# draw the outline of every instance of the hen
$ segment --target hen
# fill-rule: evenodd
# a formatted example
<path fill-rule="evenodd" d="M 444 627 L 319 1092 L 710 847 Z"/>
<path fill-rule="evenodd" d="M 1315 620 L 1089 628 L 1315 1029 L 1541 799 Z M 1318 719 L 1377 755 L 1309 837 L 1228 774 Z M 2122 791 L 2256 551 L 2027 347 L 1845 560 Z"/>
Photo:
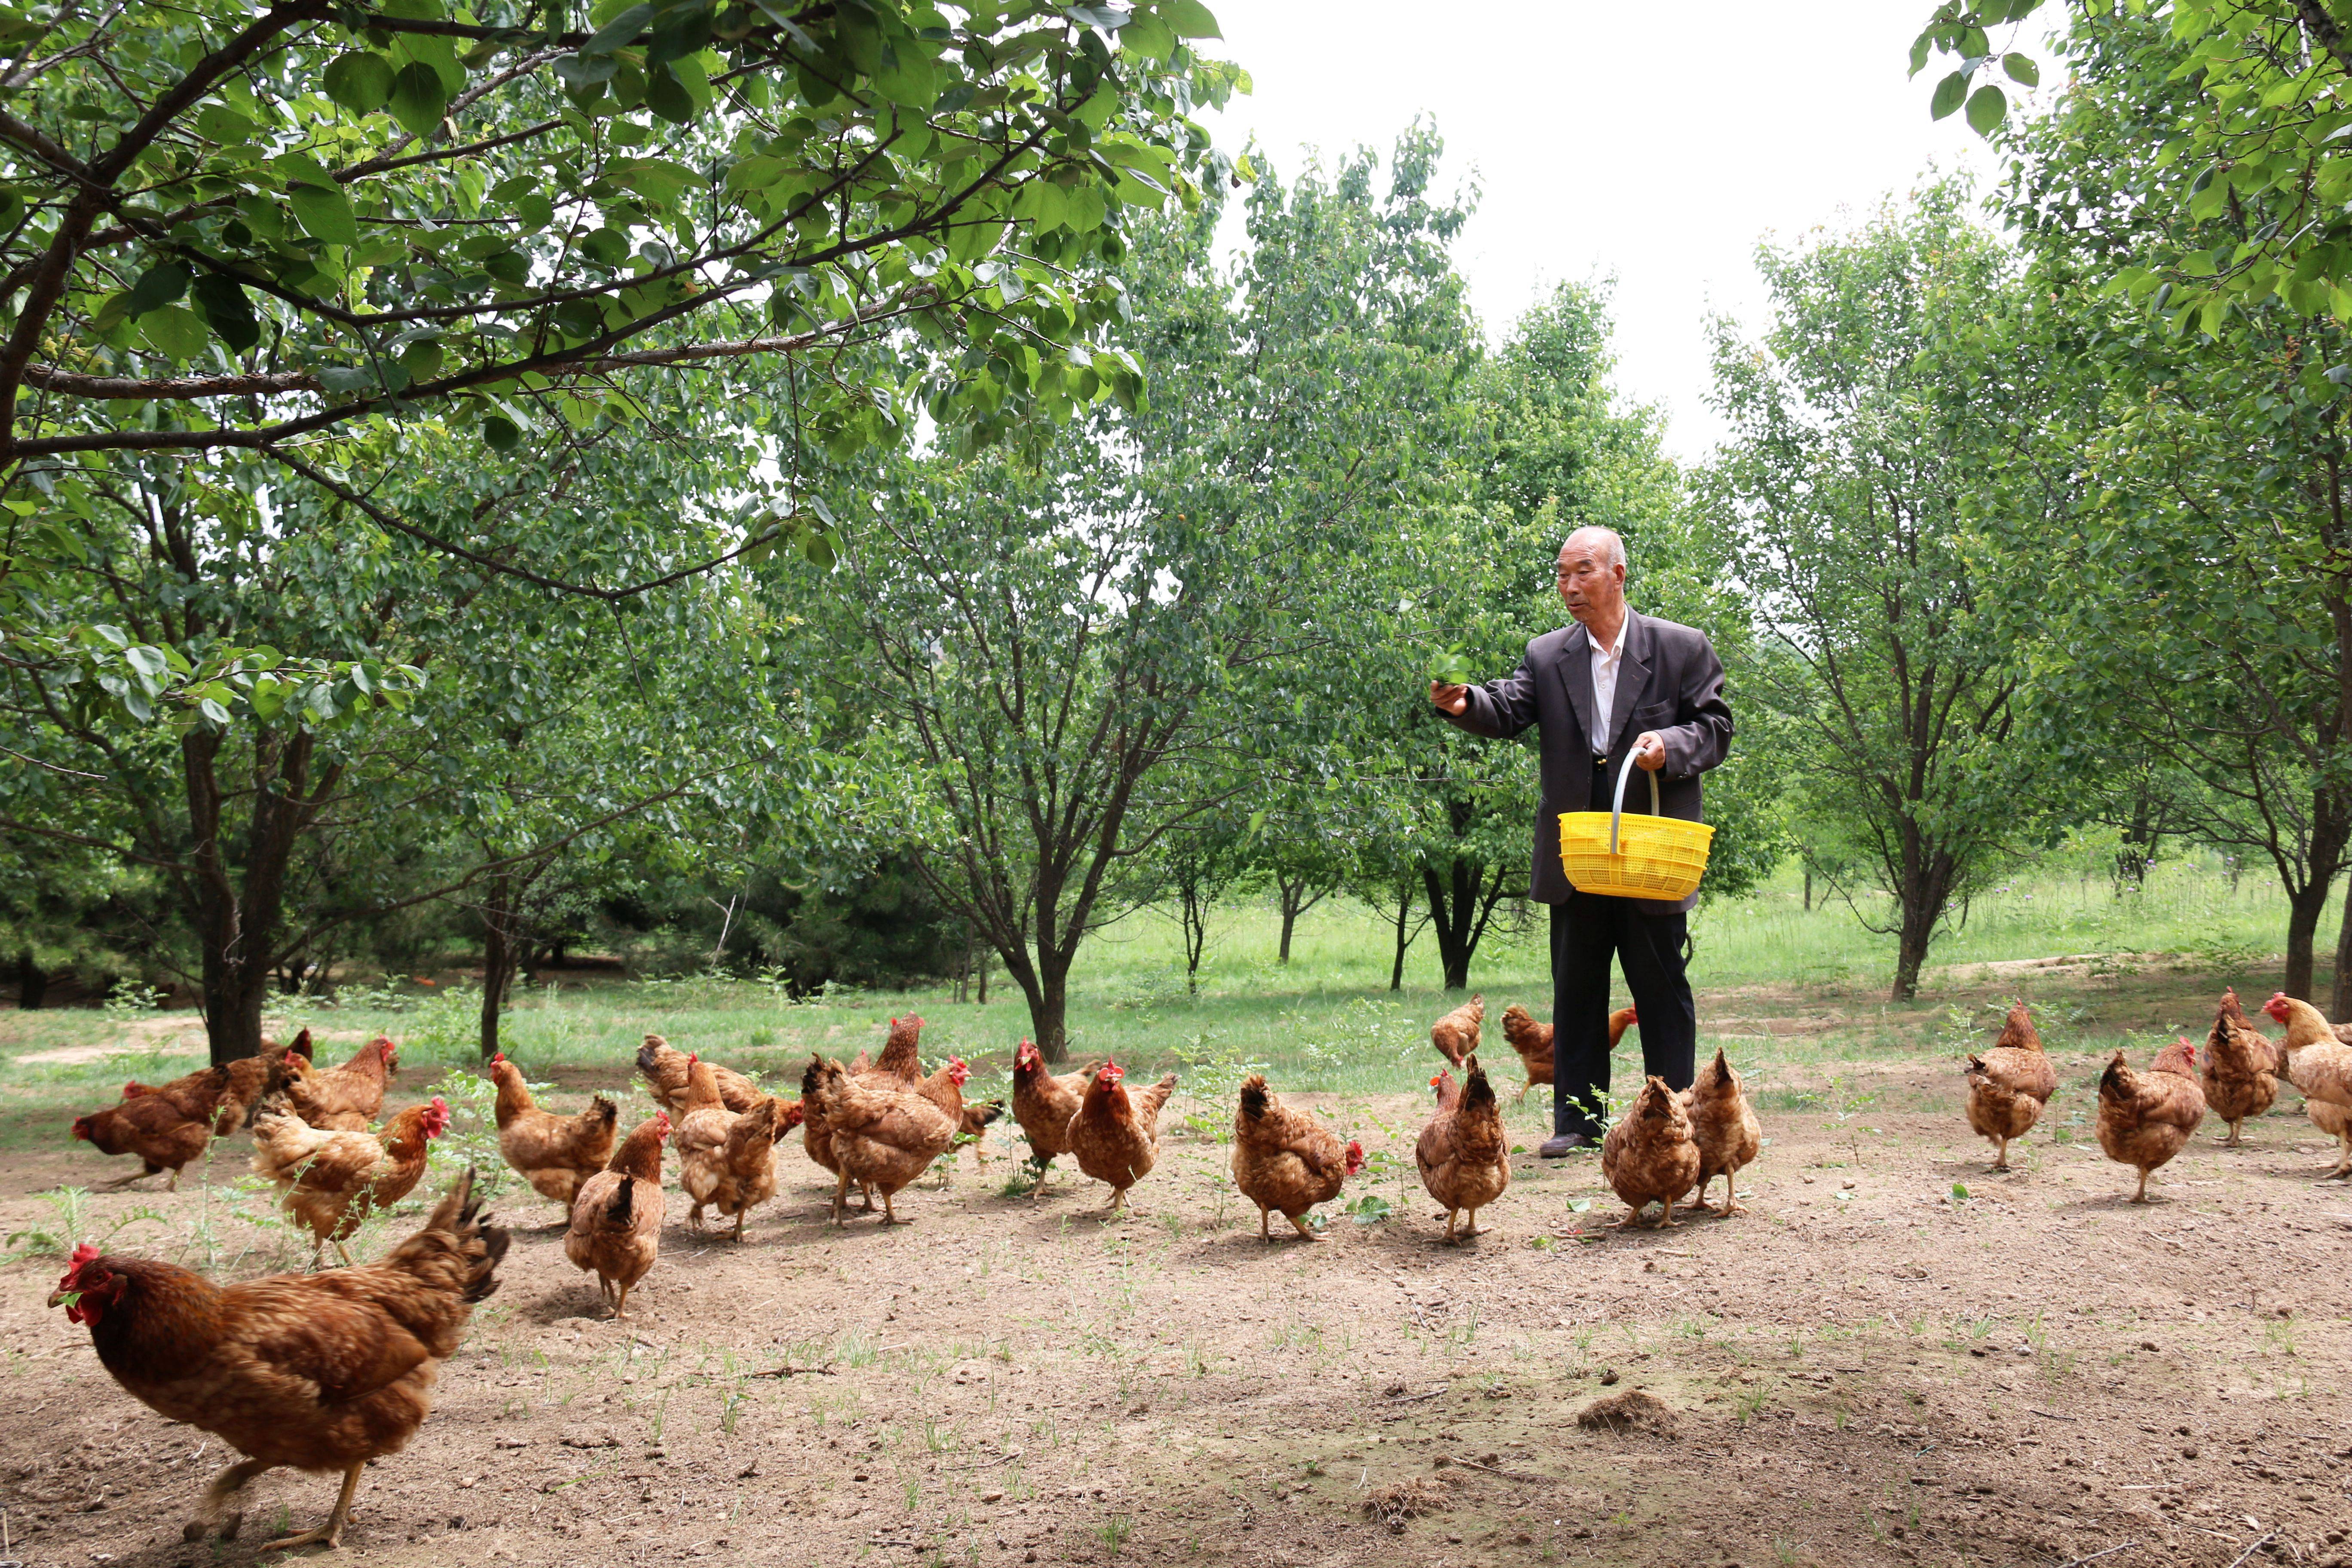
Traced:
<path fill-rule="evenodd" d="M 1458 1085 L 1449 1071 L 1442 1071 L 1430 1081 L 1435 1092 L 1435 1111 L 1421 1131 L 1415 1148 L 1416 1163 L 1426 1191 L 1447 1211 L 1446 1243 L 1480 1234 L 1476 1222 L 1477 1210 L 1494 1202 L 1507 1188 L 1510 1174 L 1499 1104 L 1475 1056 L 1465 1058 L 1466 1081 Z M 1467 1228 L 1457 1233 L 1457 1221 L 1466 1212 Z"/>
<path fill-rule="evenodd" d="M 2270 1016 L 2286 1026 L 2287 1035 L 2278 1044 L 2288 1079 L 2305 1095 L 2306 1113 L 2315 1125 L 2342 1140 L 2344 1154 L 2331 1176 L 2352 1174 L 2352 1047 L 2342 1044 L 2327 1020 L 2308 1004 L 2277 994 L 2264 1006 Z"/>
<path fill-rule="evenodd" d="M 1057 1076 L 1048 1073 L 1041 1052 L 1034 1042 L 1024 1037 L 1017 1046 L 1013 1072 L 1013 1114 L 1031 1146 L 1030 1163 L 1037 1173 L 1032 1198 L 1042 1193 L 1053 1159 L 1070 1152 L 1069 1131 L 1087 1086 L 1100 1064 L 1091 1062 L 1077 1071 Z"/>
<path fill-rule="evenodd" d="M 1724 1177 L 1727 1188 L 1723 1215 L 1748 1212 L 1736 1199 L 1736 1173 L 1757 1157 L 1761 1146 L 1760 1125 L 1739 1077 L 1719 1047 L 1715 1061 L 1700 1068 L 1691 1088 L 1681 1095 L 1701 1157 L 1694 1207 L 1712 1209 L 1706 1199 L 1706 1190 L 1717 1174 Z"/>
<path fill-rule="evenodd" d="M 927 1098 L 910 1091 L 873 1088 L 853 1077 L 836 1062 L 813 1056 L 804 1074 L 803 1100 L 810 1128 L 823 1124 L 838 1180 L 831 1215 L 835 1224 L 844 1224 L 843 1206 L 849 1183 L 855 1181 L 883 1194 L 885 1226 L 898 1224 L 893 1201 L 896 1193 L 917 1178 L 956 1138 L 957 1123 Z"/>
<path fill-rule="evenodd" d="M 616 1138 L 617 1107 L 608 1097 L 596 1096 L 588 1110 L 568 1117 L 539 1109 L 520 1069 L 501 1052 L 493 1058 L 490 1071 L 497 1091 L 495 1112 L 501 1158 L 541 1195 L 564 1206 L 567 1214 L 583 1181 L 607 1164 Z"/>
<path fill-rule="evenodd" d="M 378 1036 L 341 1066 L 321 1070 L 289 1047 L 278 1058 L 269 1075 L 265 1100 L 280 1100 L 292 1114 L 316 1130 L 362 1131 L 381 1114 L 387 1081 L 397 1070 L 397 1047 L 388 1037 Z"/>
<path fill-rule="evenodd" d="M 910 1088 L 923 1079 L 918 1048 L 924 1020 L 916 1015 L 891 1018 L 885 1046 L 878 1058 L 869 1061 L 864 1049 L 850 1062 L 846 1071 L 872 1086 L 887 1089 Z"/>
<path fill-rule="evenodd" d="M 1107 1060 L 1088 1085 L 1067 1131 L 1071 1154 L 1084 1174 L 1112 1186 L 1115 1195 L 1108 1212 L 1115 1215 L 1125 1208 L 1125 1193 L 1154 1167 L 1158 1152 L 1157 1121 L 1179 1081 L 1170 1073 L 1150 1088 L 1131 1093 L 1124 1088 L 1124 1069 Z"/>
<path fill-rule="evenodd" d="M 1479 1049 L 1485 1010 L 1482 995 L 1475 994 L 1471 999 L 1440 1018 L 1431 1028 L 1432 1042 L 1452 1067 L 1459 1068 L 1466 1058 Z"/>
<path fill-rule="evenodd" d="M 1236 1188 L 1261 1209 L 1261 1239 L 1271 1242 L 1270 1212 L 1281 1211 L 1302 1237 L 1314 1242 L 1323 1237 L 1303 1223 L 1302 1215 L 1316 1205 L 1337 1197 L 1345 1181 L 1363 1168 L 1364 1155 L 1360 1142 L 1345 1143 L 1312 1118 L 1286 1107 L 1270 1093 L 1263 1075 L 1252 1074 L 1242 1085 L 1235 1120 L 1232 1170 Z"/>
<path fill-rule="evenodd" d="M 2009 1171 L 2006 1152 L 2010 1142 L 2031 1130 L 2058 1086 L 2053 1064 L 2045 1052 L 2022 1001 L 2011 1008 L 2000 1034 L 1992 1048 L 1967 1057 L 1964 1075 L 1969 1089 L 1967 1114 L 1972 1131 L 1998 1142 L 1992 1171 Z"/>
<path fill-rule="evenodd" d="M 658 1035 L 647 1034 L 636 1056 L 636 1066 L 656 1104 L 674 1118 L 682 1114 L 687 1084 L 688 1056 L 674 1049 Z M 759 1087 L 741 1073 L 710 1063 L 725 1108 L 740 1113 L 750 1110 L 766 1096 Z"/>
<path fill-rule="evenodd" d="M 662 1186 L 662 1145 L 672 1131 L 667 1114 L 658 1110 L 624 1140 L 606 1168 L 583 1181 L 574 1200 L 564 1244 L 565 1256 L 576 1268 L 596 1274 L 601 1294 L 617 1320 L 625 1318 L 626 1297 L 656 1263 L 667 1205 Z"/>
<path fill-rule="evenodd" d="M 254 1056 L 235 1059 L 226 1065 L 230 1075 L 228 1087 L 223 1096 L 215 1124 L 215 1134 L 225 1137 L 244 1125 L 254 1104 L 262 1097 L 269 1083 L 272 1068 L 288 1049 L 308 1061 L 313 1057 L 314 1047 L 310 1030 L 305 1026 L 289 1045 L 281 1046 L 265 1037 L 259 1049 Z"/>
<path fill-rule="evenodd" d="M 174 1190 L 182 1169 L 203 1155 L 214 1132 L 213 1120 L 229 1079 L 226 1066 L 208 1069 L 157 1089 L 128 1096 L 117 1104 L 73 1120 L 71 1138 L 89 1142 L 101 1152 L 112 1156 L 136 1154 L 142 1169 L 104 1184 L 115 1189 L 168 1170 L 167 1191 Z"/>
<path fill-rule="evenodd" d="M 725 1109 L 711 1065 L 690 1055 L 684 1112 L 675 1129 L 681 1168 L 681 1187 L 692 1203 L 688 1224 L 691 1230 L 701 1231 L 705 1206 L 715 1205 L 735 1218 L 735 1239 L 740 1241 L 744 1213 L 774 1194 L 773 1143 L 781 1132 L 775 1100 L 765 1097 L 748 1112 L 738 1113 Z"/>
<path fill-rule="evenodd" d="M 1681 1099 L 1661 1078 L 1651 1076 L 1633 1105 L 1603 1138 L 1601 1163 L 1602 1175 L 1631 1212 L 1614 1225 L 1618 1229 L 1638 1222 L 1650 1201 L 1658 1201 L 1663 1206 L 1659 1226 L 1676 1226 L 1673 1208 L 1699 1181 L 1702 1160 L 1689 1114 Z"/>
<path fill-rule="evenodd" d="M 252 1170 L 278 1184 L 287 1214 L 314 1236 L 314 1269 L 331 1240 L 347 1266 L 352 1261 L 344 1243 L 375 1210 L 388 1209 L 413 1190 L 425 1172 L 430 1141 L 446 1130 L 451 1115 L 445 1100 L 437 1096 L 427 1105 L 410 1107 L 390 1119 L 380 1136 L 363 1132 L 317 1129 L 290 1115 L 262 1108 L 255 1121 Z"/>
<path fill-rule="evenodd" d="M 2100 1079 L 2097 1136 L 2109 1159 L 2137 1169 L 2140 1183 L 2131 1202 L 2145 1203 L 2149 1173 L 2169 1162 L 2184 1147 L 2204 1115 L 2205 1100 L 2195 1076 L 2194 1047 L 2184 1037 L 2159 1053 L 2147 1074 L 2136 1073 L 2126 1066 L 2124 1053 L 2118 1050 Z"/>
<path fill-rule="evenodd" d="M 187 1541 L 235 1538 L 241 1515 L 226 1511 L 237 1493 L 262 1472 L 280 1466 L 343 1477 L 338 1500 L 323 1527 L 265 1544 L 264 1553 L 314 1544 L 338 1546 L 364 1466 L 405 1447 L 427 1415 L 438 1364 L 455 1352 L 474 1306 L 492 1294 L 509 1237 L 479 1215 L 470 1170 L 456 1183 L 423 1227 L 377 1262 L 326 1275 L 277 1275 L 224 1287 L 173 1264 L 100 1255 L 88 1243 L 79 1247 L 49 1305 L 67 1305 L 69 1321 L 86 1324 L 100 1363 L 124 1390 L 165 1417 L 204 1429 L 247 1457 L 216 1475 L 183 1532 Z"/>
<path fill-rule="evenodd" d="M 2209 1037 L 2201 1082 L 2208 1109 L 2229 1124 L 2225 1146 L 2240 1146 L 2242 1121 L 2268 1111 L 2278 1097 L 2273 1042 L 2250 1026 L 2233 1024 L 2226 1006 L 2220 1008 Z"/>
<path fill-rule="evenodd" d="M 1516 1097 L 1522 1099 L 1530 1088 L 1554 1083 L 1556 1026 L 1538 1021 L 1521 1005 L 1514 1005 L 1505 1010 L 1501 1022 L 1505 1038 L 1520 1058 L 1528 1079 Z M 1629 1028 L 1639 1023 L 1635 1007 L 1626 1006 L 1609 1015 L 1608 1036 L 1610 1049 L 1613 1052 Z"/>
<path fill-rule="evenodd" d="M 2275 1078 L 2284 1078 L 2287 1072 L 2287 1060 L 2281 1042 L 2263 1035 L 2243 1009 L 2232 987 L 2225 990 L 2220 1005 L 2220 1013 L 2236 1028 L 2254 1036 L 2271 1054 L 2270 1069 Z"/>

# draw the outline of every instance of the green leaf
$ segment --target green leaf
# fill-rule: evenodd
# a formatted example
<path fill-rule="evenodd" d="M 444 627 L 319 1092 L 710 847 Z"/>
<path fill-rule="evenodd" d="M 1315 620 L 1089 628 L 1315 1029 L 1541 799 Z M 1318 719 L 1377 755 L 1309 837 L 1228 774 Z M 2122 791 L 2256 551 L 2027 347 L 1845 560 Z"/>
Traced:
<path fill-rule="evenodd" d="M 209 274 L 192 285 L 191 295 L 215 334 L 234 353 L 242 353 L 258 344 L 261 328 L 244 289 L 235 279 Z"/>
<path fill-rule="evenodd" d="M 632 5 L 616 15 L 588 39 L 582 47 L 580 52 L 583 56 L 608 55 L 635 37 L 653 16 L 654 8 L 650 4 Z"/>
<path fill-rule="evenodd" d="M 194 311 L 176 305 L 163 307 L 143 316 L 139 322 L 142 337 L 155 352 L 177 362 L 191 361 L 202 352 L 210 335 L 204 320 Z"/>
<path fill-rule="evenodd" d="M 501 415 L 493 414 L 484 417 L 479 427 L 481 437 L 492 450 L 501 453 L 513 452 L 520 443 L 521 431 L 515 422 Z"/>
<path fill-rule="evenodd" d="M 1932 96 L 1930 107 L 1932 119 L 1940 120 L 1948 116 L 1960 107 L 1967 94 L 1968 75 L 1955 69 L 1938 83 Z"/>
<path fill-rule="evenodd" d="M 729 171 L 724 186 L 730 193 L 765 189 L 778 183 L 789 170 L 783 159 L 763 154 L 755 154 L 738 161 Z"/>
<path fill-rule="evenodd" d="M 2011 79 L 2029 88 L 2039 86 L 2040 73 L 2037 63 L 2031 58 L 2021 53 L 2011 52 L 2002 57 L 2003 69 Z"/>
<path fill-rule="evenodd" d="M 913 110 L 929 110 L 938 100 L 939 89 L 932 64 L 913 39 L 902 38 L 885 44 L 882 66 L 873 78 L 875 88 L 889 101 Z"/>
<path fill-rule="evenodd" d="M 1999 87 L 1989 84 L 1979 88 L 1969 98 L 1967 106 L 1967 121 L 1980 136 L 1989 136 L 2000 126 L 2006 115 L 2007 106 L 2006 96 Z"/>
<path fill-rule="evenodd" d="M 695 116 L 695 101 L 667 64 L 648 68 L 646 79 L 645 101 L 647 108 L 662 120 L 679 126 L 690 125 Z"/>
<path fill-rule="evenodd" d="M 289 204 L 304 231 L 322 242 L 345 246 L 358 245 L 360 238 L 358 224 L 348 197 L 341 187 L 303 184 L 289 188 Z"/>
<path fill-rule="evenodd" d="M 1163 0 L 1155 8 L 1160 18 L 1166 22 L 1178 38 L 1222 38 L 1222 34 L 1212 13 L 1197 0 Z"/>
<path fill-rule="evenodd" d="M 373 52 L 357 51 L 340 56 L 329 63 L 323 74 L 323 84 L 329 99 L 356 114 L 366 115 L 386 107 L 394 92 L 395 72 L 391 63 Z"/>
<path fill-rule="evenodd" d="M 190 277 L 188 268 L 175 262 L 166 262 L 149 268 L 123 297 L 122 315 L 128 318 L 138 318 L 165 305 L 176 302 L 186 291 Z"/>
<path fill-rule="evenodd" d="M 395 78 L 387 107 L 396 121 L 414 136 L 427 135 L 439 124 L 446 110 L 449 97 L 439 73 L 427 63 L 414 61 L 401 68 Z"/>

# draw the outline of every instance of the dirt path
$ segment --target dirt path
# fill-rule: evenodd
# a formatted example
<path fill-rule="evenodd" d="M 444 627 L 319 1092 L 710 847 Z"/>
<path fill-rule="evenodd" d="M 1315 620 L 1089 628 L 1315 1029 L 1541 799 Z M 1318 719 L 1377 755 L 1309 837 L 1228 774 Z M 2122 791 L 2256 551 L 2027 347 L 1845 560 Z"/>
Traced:
<path fill-rule="evenodd" d="M 508 1197 L 516 1247 L 414 1447 L 369 1470 L 347 1556 L 419 1568 L 599 1562 L 1360 1564 L 2054 1564 L 2130 1542 L 2103 1563 L 2226 1565 L 2267 1534 L 2254 1561 L 2352 1565 L 2352 1335 L 2343 1291 L 2352 1251 L 2352 1188 L 2315 1184 L 2330 1162 L 2299 1112 L 2255 1121 L 2241 1152 L 2201 1142 L 2158 1177 L 2150 1206 L 2125 1205 L 2130 1180 L 2089 1148 L 2032 1136 L 2011 1177 L 1988 1177 L 1939 1067 L 1896 1076 L 1881 1108 L 1846 1120 L 1773 1112 L 1745 1216 L 1627 1234 L 1590 1160 L 1518 1169 L 1486 1237 L 1450 1250 L 1407 1171 L 1418 1100 L 1331 1101 L 1375 1156 L 1369 1189 L 1397 1203 L 1383 1224 L 1332 1215 L 1327 1242 L 1260 1244 L 1248 1205 L 1216 1191 L 1217 1146 L 1178 1138 L 1118 1225 L 1094 1216 L 1103 1190 L 1061 1172 L 1040 1203 L 997 1193 L 1011 1160 L 903 1198 L 912 1227 L 823 1226 L 819 1173 L 789 1147 L 780 1200 L 755 1214 L 744 1247 L 689 1239 L 678 1201 L 636 1322 L 603 1321 L 593 1285 L 562 1260 L 549 1205 Z M 31 1564 L 213 1563 L 177 1529 L 221 1447 L 138 1406 L 99 1369 L 84 1332 L 42 1307 L 58 1268 L 48 1260 L 0 1272 L 0 1498 L 17 1559 Z M 0 1182 L 0 1228 L 54 1223 L 37 1188 L 94 1173 L 87 1150 L 18 1158 Z M 244 1563 L 281 1510 L 306 1528 L 331 1501 L 331 1482 L 278 1472 L 259 1483 L 246 1537 L 216 1561 Z M 93 1197 L 89 1224 L 153 1208 L 117 1246 L 190 1242 L 204 1194 Z M 1588 1430 L 1577 1414 L 1637 1390 L 1664 1410 L 1652 1425 L 1641 1401 Z M 214 1157 L 222 1182 L 243 1158 L 234 1144 Z"/>

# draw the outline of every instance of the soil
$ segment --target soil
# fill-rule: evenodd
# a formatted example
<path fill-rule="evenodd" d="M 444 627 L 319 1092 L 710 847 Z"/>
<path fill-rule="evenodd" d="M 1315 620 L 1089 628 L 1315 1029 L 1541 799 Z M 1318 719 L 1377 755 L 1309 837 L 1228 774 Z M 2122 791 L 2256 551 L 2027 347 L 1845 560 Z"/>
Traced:
<path fill-rule="evenodd" d="M 1211 1134 L 1174 1125 L 1129 1215 L 1106 1223 L 1103 1189 L 1059 1168 L 1040 1200 L 1005 1195 L 1010 1150 L 900 1195 L 908 1227 L 823 1222 L 829 1185 L 793 1143 L 781 1150 L 782 1188 L 738 1245 L 689 1237 L 674 1192 L 662 1258 L 617 1324 L 562 1255 L 554 1209 L 524 1191 L 502 1199 L 515 1246 L 413 1446 L 369 1469 L 342 1551 L 354 1561 L 425 1566 L 599 1563 L 1439 1564 L 2063 1564 L 2105 1552 L 2109 1565 L 2352 1564 L 2352 1336 L 2343 1289 L 2352 1254 L 2352 1187 L 2323 1182 L 2332 1150 L 2287 1096 L 2233 1151 L 2203 1135 L 2130 1205 L 2131 1177 L 2083 1139 L 2093 1058 L 2070 1055 L 2052 1112 L 1996 1176 L 1960 1118 L 1958 1077 L 1943 1062 L 1906 1062 L 1874 1076 L 1864 1109 L 1766 1111 L 1769 1145 L 1741 1188 L 1748 1214 L 1625 1231 L 1589 1156 L 1547 1164 L 1522 1154 L 1483 1236 L 1453 1248 L 1410 1173 L 1421 1098 L 1315 1097 L 1374 1154 L 1356 1189 L 1395 1205 L 1375 1224 L 1334 1210 L 1322 1242 L 1259 1241 L 1255 1212 L 1217 1184 L 1225 1153 Z M 281 1470 L 255 1484 L 242 1540 L 218 1549 L 183 1545 L 179 1528 L 223 1447 L 138 1405 L 99 1368 L 85 1333 L 43 1306 L 58 1268 L 47 1255 L 0 1270 L 0 1499 L 10 1558 L 31 1565 L 243 1563 L 280 1523 L 309 1529 L 332 1502 L 332 1481 Z M 0 1231 L 55 1223 L 40 1190 L 97 1174 L 87 1148 L 13 1155 L 0 1180 Z M 193 1238 L 207 1194 L 192 1181 L 176 1193 L 92 1196 L 88 1229 L 148 1206 L 164 1217 L 115 1241 L 167 1254 Z M 212 1179 L 228 1182 L 244 1159 L 236 1139 L 215 1150 Z M 1535 1142 L 1533 1100 L 1513 1110 L 1514 1138 Z M 1179 1097 L 1171 1120 L 1230 1115 Z"/>

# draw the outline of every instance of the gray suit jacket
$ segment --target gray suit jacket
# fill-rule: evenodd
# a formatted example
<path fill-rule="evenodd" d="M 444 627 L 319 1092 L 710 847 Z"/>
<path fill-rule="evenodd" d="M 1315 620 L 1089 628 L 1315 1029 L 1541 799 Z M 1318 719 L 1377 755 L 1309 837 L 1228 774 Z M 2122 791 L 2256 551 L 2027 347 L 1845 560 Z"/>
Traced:
<path fill-rule="evenodd" d="M 1449 721 L 1475 735 L 1509 739 L 1534 724 L 1538 727 L 1542 798 L 1535 824 L 1531 897 L 1543 903 L 1566 903 L 1572 893 L 1559 855 L 1559 814 L 1611 808 L 1610 797 L 1590 800 L 1593 758 L 1589 719 L 1594 706 L 1589 637 L 1579 623 L 1532 639 L 1517 669 L 1507 678 L 1468 688 L 1468 707 Z M 1703 820 L 1700 774 L 1723 761 L 1735 726 L 1723 695 L 1724 669 L 1706 636 L 1696 628 L 1630 612 L 1610 724 L 1610 784 L 1626 769 L 1634 737 L 1654 731 L 1664 742 L 1667 763 L 1658 775 L 1663 816 Z M 1625 810 L 1650 811 L 1648 783 L 1638 775 L 1626 787 Z M 1682 900 L 1631 900 L 1647 913 L 1687 911 L 1695 896 Z"/>

